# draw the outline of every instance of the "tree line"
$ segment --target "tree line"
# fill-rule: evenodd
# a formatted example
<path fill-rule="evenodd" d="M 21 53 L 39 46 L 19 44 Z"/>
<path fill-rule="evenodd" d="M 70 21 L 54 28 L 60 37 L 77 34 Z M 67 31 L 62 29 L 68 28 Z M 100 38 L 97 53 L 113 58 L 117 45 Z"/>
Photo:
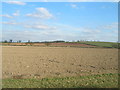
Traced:
<path fill-rule="evenodd" d="M 30 40 L 29 40 L 24 43 L 54 43 L 67 42 L 65 43 L 69 42 L 71 41 L 58 40 L 54 41 L 43 41 L 39 42 L 38 40 L 38 42 L 34 42 Z M 1 42 L 3 43 L 22 43 L 22 40 L 14 41 L 11 39 L 9 40 L 5 40 Z M 86 42 L 88 40 L 75 40 L 77 41 L 73 40 L 70 42 Z M 92 40 L 91 41 L 97 42 L 101 42 L 97 40 L 98 41 Z"/>

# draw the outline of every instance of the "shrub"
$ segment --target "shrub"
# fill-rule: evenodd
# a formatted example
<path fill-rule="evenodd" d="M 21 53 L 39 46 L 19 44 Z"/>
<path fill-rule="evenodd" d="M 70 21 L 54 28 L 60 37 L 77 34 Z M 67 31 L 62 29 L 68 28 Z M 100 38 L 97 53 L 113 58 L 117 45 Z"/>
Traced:
<path fill-rule="evenodd" d="M 112 47 L 115 48 L 120 48 L 120 44 L 113 44 Z"/>

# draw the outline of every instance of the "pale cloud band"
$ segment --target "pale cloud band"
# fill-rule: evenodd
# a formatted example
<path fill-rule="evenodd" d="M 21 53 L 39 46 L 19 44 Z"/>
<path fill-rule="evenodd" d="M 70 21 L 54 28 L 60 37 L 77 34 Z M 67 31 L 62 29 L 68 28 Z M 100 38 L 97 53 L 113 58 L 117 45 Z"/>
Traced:
<path fill-rule="evenodd" d="M 29 28 L 41 30 L 55 30 L 57 28 L 55 27 L 46 25 L 40 24 L 36 25 L 25 25 L 26 28 Z"/>
<path fill-rule="evenodd" d="M 31 13 L 25 15 L 31 17 L 46 19 L 49 19 L 53 17 L 53 16 L 46 8 L 40 7 L 41 8 L 36 8 L 36 12 L 35 13 Z"/>
<path fill-rule="evenodd" d="M 22 5 L 26 5 L 26 3 L 19 1 L 5 1 L 5 3 L 12 4 Z"/>
<path fill-rule="evenodd" d="M 18 9 L 16 12 L 12 14 L 12 16 L 7 14 L 1 15 L 0 16 L 1 17 L 9 18 L 10 19 L 14 18 L 14 16 L 19 16 L 20 14 Z"/>
<path fill-rule="evenodd" d="M 13 17 L 7 14 L 5 15 L 0 15 L 0 17 L 12 18 L 13 18 Z"/>

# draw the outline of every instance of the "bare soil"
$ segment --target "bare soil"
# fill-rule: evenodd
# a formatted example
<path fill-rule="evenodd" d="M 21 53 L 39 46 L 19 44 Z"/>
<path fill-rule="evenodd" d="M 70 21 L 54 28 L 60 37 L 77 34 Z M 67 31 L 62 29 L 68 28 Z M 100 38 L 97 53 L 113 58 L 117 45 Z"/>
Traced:
<path fill-rule="evenodd" d="M 50 43 L 47 45 L 52 46 L 63 46 L 67 47 L 71 46 L 78 47 L 96 47 L 98 46 L 89 45 L 78 43 Z M 47 46 L 46 43 L 2 43 L 2 45 L 6 45 L 11 46 L 9 45 L 14 46 L 26 45 L 39 46 Z M 0 44 L 1 46 L 1 42 Z"/>
<path fill-rule="evenodd" d="M 43 47 L 25 46 L 2 46 L 3 51 L 2 54 L 2 68 L 3 78 L 14 78 L 18 79 L 25 78 L 38 78 L 55 77 L 78 76 L 95 74 L 112 73 L 117 73 L 118 69 L 118 50 L 116 49 L 90 48 L 82 48 L 64 47 Z"/>

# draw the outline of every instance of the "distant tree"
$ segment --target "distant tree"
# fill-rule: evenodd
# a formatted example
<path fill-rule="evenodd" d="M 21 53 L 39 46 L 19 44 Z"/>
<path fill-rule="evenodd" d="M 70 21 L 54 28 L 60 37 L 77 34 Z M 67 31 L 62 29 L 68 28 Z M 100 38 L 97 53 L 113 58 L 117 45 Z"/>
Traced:
<path fill-rule="evenodd" d="M 60 40 L 58 41 L 52 41 L 56 43 L 65 42 L 65 41 Z"/>
<path fill-rule="evenodd" d="M 28 40 L 28 44 L 29 43 L 32 41 Z"/>
<path fill-rule="evenodd" d="M 20 43 L 21 43 L 21 40 L 17 41 Z"/>
<path fill-rule="evenodd" d="M 11 39 L 9 41 L 11 44 L 13 40 Z"/>
<path fill-rule="evenodd" d="M 3 43 L 7 43 L 9 41 L 5 40 L 4 39 Z"/>
<path fill-rule="evenodd" d="M 73 39 L 72 42 L 75 42 Z"/>
<path fill-rule="evenodd" d="M 27 40 L 29 41 L 24 44 L 27 45 L 32 46 L 34 43 L 29 40 Z"/>

